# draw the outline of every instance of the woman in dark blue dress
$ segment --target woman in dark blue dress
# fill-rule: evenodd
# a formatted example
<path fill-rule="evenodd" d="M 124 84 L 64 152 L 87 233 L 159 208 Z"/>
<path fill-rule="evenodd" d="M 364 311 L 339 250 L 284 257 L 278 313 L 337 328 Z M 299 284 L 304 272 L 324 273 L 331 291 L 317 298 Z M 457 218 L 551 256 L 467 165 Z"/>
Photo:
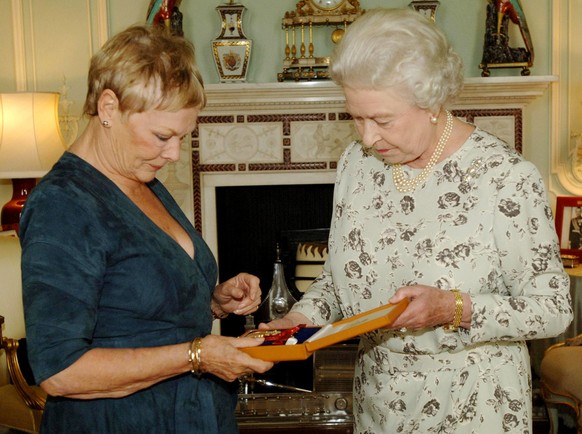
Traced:
<path fill-rule="evenodd" d="M 241 375 L 269 370 L 273 364 L 252 358 L 237 348 L 261 343 L 253 338 L 239 339 L 211 334 L 212 319 L 232 313 L 244 315 L 254 312 L 261 301 L 258 278 L 243 273 L 217 286 L 217 266 L 210 250 L 155 175 L 165 164 L 178 160 L 181 140 L 195 128 L 198 114 L 206 102 L 202 80 L 195 63 L 193 46 L 185 39 L 164 34 L 149 27 L 134 26 L 112 38 L 92 60 L 88 79 L 89 89 L 84 111 L 90 118 L 86 129 L 33 191 L 21 218 L 22 268 L 26 326 L 30 361 L 38 384 L 49 394 L 40 432 L 57 433 L 237 433 L 235 415 L 236 393 L 233 381 Z"/>

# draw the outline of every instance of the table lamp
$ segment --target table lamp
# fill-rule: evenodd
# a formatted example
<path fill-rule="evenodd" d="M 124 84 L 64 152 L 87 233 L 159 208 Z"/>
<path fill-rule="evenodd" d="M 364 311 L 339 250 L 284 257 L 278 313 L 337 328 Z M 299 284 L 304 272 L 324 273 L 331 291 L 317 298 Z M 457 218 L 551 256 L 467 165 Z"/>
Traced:
<path fill-rule="evenodd" d="M 17 230 L 23 206 L 29 193 L 36 184 L 36 179 L 40 178 L 46 174 L 66 149 L 63 138 L 60 131 L 58 115 L 59 93 L 39 93 L 19 92 L 17 93 L 0 93 L 0 179 L 12 179 L 13 187 L 13 194 L 11 200 L 3 206 L 0 218 L 2 230 Z"/>

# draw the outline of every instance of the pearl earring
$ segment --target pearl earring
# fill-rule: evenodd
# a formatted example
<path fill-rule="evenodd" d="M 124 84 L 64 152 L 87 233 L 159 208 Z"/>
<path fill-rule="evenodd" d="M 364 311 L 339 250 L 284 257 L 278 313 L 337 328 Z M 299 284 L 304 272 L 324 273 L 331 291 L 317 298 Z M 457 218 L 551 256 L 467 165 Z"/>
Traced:
<path fill-rule="evenodd" d="M 105 120 L 104 120 L 101 122 L 104 127 L 108 128 L 110 126 L 109 121 Z"/>
<path fill-rule="evenodd" d="M 438 122 L 438 116 L 434 115 L 431 115 L 430 120 L 430 122 L 434 125 L 436 125 Z"/>

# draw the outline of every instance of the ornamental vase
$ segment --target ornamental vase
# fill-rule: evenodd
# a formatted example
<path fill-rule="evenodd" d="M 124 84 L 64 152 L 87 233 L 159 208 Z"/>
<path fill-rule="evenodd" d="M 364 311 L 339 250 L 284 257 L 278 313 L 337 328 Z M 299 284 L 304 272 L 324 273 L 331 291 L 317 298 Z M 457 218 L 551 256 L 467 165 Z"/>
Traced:
<path fill-rule="evenodd" d="M 252 40 L 245 37 L 242 25 L 244 12 L 246 8 L 243 4 L 229 3 L 215 7 L 221 19 L 221 32 L 219 36 L 212 41 L 212 50 L 215 63 L 219 77 L 221 82 L 245 82 L 247 76 L 252 46 Z"/>

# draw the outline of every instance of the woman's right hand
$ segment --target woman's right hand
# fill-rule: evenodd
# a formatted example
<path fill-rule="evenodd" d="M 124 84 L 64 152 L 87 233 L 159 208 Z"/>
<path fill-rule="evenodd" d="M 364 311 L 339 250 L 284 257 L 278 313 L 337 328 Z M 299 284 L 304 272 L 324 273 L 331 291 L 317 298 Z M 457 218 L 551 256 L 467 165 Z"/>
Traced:
<path fill-rule="evenodd" d="M 256 346 L 260 345 L 264 339 L 250 338 L 240 338 L 228 337 L 211 334 L 206 336 L 201 340 L 200 365 L 202 372 L 206 372 L 214 375 L 226 381 L 231 382 L 242 376 L 254 373 L 264 373 L 273 367 L 273 363 L 254 358 L 239 349 L 240 348 Z"/>

